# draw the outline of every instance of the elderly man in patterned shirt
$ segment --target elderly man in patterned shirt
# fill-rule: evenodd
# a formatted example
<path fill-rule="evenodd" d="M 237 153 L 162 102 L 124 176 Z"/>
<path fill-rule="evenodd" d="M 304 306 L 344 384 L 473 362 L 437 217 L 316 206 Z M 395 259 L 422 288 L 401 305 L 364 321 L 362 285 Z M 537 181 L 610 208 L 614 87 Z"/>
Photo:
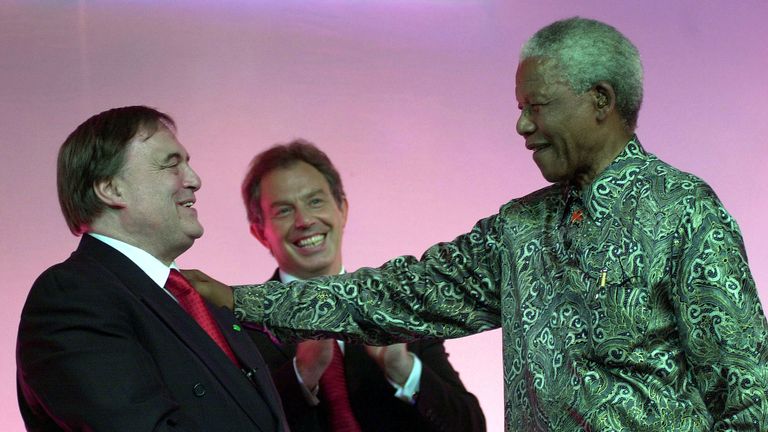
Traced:
<path fill-rule="evenodd" d="M 499 327 L 503 328 L 506 431 L 768 431 L 768 328 L 750 271 L 738 226 L 706 183 L 665 163 L 644 150 L 634 132 L 642 99 L 642 69 L 637 48 L 613 27 L 590 19 L 570 18 L 543 27 L 524 45 L 516 77 L 516 95 L 521 112 L 516 126 L 543 175 L 552 185 L 501 206 L 499 213 L 478 222 L 469 233 L 429 248 L 420 259 L 399 256 L 377 269 L 363 269 L 347 275 L 288 285 L 274 284 L 236 287 L 233 292 L 210 283 L 199 289 L 234 309 L 241 319 L 264 323 L 280 338 L 333 337 L 361 339 L 369 343 L 389 343 L 427 336 L 455 338 Z"/>

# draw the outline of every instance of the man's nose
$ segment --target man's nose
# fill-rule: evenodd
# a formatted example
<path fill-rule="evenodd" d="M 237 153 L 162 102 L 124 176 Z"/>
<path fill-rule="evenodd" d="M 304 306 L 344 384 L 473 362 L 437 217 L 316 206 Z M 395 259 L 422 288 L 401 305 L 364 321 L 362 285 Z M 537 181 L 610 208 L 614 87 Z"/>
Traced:
<path fill-rule="evenodd" d="M 534 123 L 530 118 L 530 114 L 528 109 L 524 108 L 521 111 L 516 124 L 516 130 L 519 135 L 524 136 L 529 135 L 534 132 L 536 127 Z"/>
<path fill-rule="evenodd" d="M 187 171 L 185 175 L 185 187 L 191 188 L 196 191 L 200 189 L 201 185 L 201 179 L 195 171 L 190 167 L 192 166 L 187 165 Z"/>
<path fill-rule="evenodd" d="M 312 226 L 316 220 L 312 212 L 305 209 L 297 208 L 295 212 L 295 216 L 294 225 L 298 228 L 306 228 Z"/>

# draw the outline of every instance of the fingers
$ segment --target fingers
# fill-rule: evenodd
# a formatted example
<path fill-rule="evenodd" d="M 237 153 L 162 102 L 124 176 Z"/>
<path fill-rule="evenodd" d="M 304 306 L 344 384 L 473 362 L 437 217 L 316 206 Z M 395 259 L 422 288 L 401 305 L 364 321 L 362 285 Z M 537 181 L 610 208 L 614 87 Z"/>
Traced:
<path fill-rule="evenodd" d="M 191 282 L 195 281 L 204 282 L 208 282 L 212 280 L 212 278 L 200 270 L 196 269 L 180 269 L 180 271 L 184 276 L 187 279 Z"/>
<path fill-rule="evenodd" d="M 304 383 L 309 389 L 313 389 L 318 383 L 320 378 L 329 365 L 333 357 L 333 344 L 338 342 L 334 340 L 329 339 L 327 340 L 309 340 L 302 342 L 297 345 L 296 358 L 296 367 Z"/>
<path fill-rule="evenodd" d="M 209 276 L 199 270 L 194 269 L 180 270 L 184 276 L 199 293 L 209 301 L 216 305 L 233 309 L 233 295 L 232 288 Z"/>

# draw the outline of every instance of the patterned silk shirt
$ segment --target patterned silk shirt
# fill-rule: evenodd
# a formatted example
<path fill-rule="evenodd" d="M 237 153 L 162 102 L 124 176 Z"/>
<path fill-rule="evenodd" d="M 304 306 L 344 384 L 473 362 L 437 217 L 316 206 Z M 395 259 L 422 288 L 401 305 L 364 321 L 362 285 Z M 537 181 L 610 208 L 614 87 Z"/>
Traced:
<path fill-rule="evenodd" d="M 469 233 L 432 247 L 419 259 L 401 256 L 376 269 L 365 268 L 346 275 L 287 285 L 273 284 L 235 287 L 235 311 L 240 319 L 265 324 L 278 338 L 336 337 L 373 343 L 389 343 L 427 336 L 455 338 L 499 327 L 503 328 L 506 431 L 768 431 L 768 326 L 749 270 L 740 231 L 709 186 L 694 176 L 683 173 L 643 150 L 635 136 L 611 165 L 582 191 L 558 183 L 503 205 L 498 214 L 479 221 Z"/>

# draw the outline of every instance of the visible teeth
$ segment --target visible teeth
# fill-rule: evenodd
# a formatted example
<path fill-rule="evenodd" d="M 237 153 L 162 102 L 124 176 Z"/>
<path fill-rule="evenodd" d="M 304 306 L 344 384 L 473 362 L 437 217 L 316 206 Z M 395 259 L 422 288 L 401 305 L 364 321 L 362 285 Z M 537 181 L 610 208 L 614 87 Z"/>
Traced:
<path fill-rule="evenodd" d="M 187 202 L 183 204 L 181 204 L 185 207 L 192 207 L 193 205 L 193 203 L 191 202 Z"/>
<path fill-rule="evenodd" d="M 311 237 L 307 238 L 301 240 L 296 243 L 299 247 L 314 247 L 319 246 L 322 242 L 325 236 L 324 234 L 318 234 Z"/>

